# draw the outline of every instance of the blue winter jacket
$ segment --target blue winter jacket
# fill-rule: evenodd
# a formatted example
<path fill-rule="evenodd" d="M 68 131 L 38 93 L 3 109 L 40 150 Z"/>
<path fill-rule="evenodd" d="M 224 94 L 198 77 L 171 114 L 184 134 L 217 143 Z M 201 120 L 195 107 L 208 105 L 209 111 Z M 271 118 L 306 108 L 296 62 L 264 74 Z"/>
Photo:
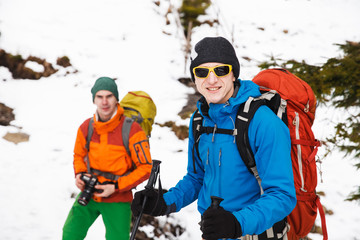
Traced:
<path fill-rule="evenodd" d="M 200 159 L 194 153 L 196 172 L 194 170 L 192 149 L 194 144 L 194 137 L 192 131 L 192 118 L 189 128 L 188 166 L 186 175 L 176 186 L 170 189 L 168 193 L 164 194 L 164 199 L 168 206 L 176 204 L 176 212 L 198 199 L 198 211 L 202 214 L 210 206 L 211 200 L 210 196 L 217 196 L 224 199 L 220 205 L 226 210 L 232 212 L 240 223 L 243 234 L 259 234 L 270 228 L 273 224 L 281 220 L 289 214 L 295 206 L 296 200 L 290 151 L 291 147 L 288 127 L 267 107 L 262 105 L 256 112 L 250 124 L 248 132 L 250 145 L 254 154 L 264 194 L 260 195 L 260 190 L 257 180 L 248 170 L 240 156 L 233 136 L 225 134 L 202 134 L 200 138 L 199 147 Z M 236 97 L 231 97 L 225 104 L 210 104 L 206 114 L 202 111 L 204 102 L 198 101 L 198 108 L 204 117 L 203 125 L 212 127 L 216 124 L 218 128 L 235 129 L 235 118 L 239 105 L 246 101 L 250 96 L 257 98 L 260 94 L 259 87 L 253 82 L 240 80 L 240 87 Z"/>

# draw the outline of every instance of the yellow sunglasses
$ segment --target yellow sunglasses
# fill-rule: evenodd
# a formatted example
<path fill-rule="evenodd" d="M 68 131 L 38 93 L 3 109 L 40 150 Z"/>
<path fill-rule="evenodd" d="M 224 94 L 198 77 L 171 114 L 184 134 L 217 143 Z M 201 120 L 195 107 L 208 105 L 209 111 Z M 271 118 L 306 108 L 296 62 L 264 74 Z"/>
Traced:
<path fill-rule="evenodd" d="M 228 75 L 232 70 L 232 65 L 226 64 L 222 64 L 224 65 L 219 65 L 212 67 L 208 67 L 200 66 L 193 68 L 193 72 L 196 77 L 204 79 L 207 78 L 211 71 L 218 77 L 223 77 Z"/>

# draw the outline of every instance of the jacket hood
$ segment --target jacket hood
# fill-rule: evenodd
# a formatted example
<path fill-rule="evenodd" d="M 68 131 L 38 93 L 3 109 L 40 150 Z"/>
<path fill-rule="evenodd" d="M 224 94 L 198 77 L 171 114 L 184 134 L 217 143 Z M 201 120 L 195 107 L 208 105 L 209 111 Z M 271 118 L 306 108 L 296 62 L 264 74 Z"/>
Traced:
<path fill-rule="evenodd" d="M 249 80 L 245 81 L 239 79 L 234 82 L 235 87 L 234 94 L 226 103 L 220 104 L 215 104 L 211 103 L 208 105 L 204 97 L 203 97 L 197 102 L 197 106 L 201 114 L 205 117 L 209 117 L 214 120 L 220 114 L 221 116 L 229 114 L 236 112 L 239 106 L 243 103 L 250 97 L 258 97 L 261 95 L 260 90 L 258 85 Z"/>

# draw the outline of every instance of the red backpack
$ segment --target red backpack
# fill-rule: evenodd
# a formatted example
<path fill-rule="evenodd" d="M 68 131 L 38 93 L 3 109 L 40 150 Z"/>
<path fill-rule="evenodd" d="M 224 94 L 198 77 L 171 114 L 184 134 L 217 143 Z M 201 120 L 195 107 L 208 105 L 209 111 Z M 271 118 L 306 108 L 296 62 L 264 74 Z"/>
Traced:
<path fill-rule="evenodd" d="M 296 189 L 297 203 L 295 208 L 287 218 L 290 228 L 288 235 L 288 239 L 293 240 L 305 237 L 311 230 L 314 224 L 317 214 L 317 208 L 320 212 L 323 235 L 323 239 L 328 239 L 324 212 L 318 196 L 316 193 L 317 179 L 317 168 L 315 158 L 320 142 L 314 138 L 313 132 L 311 128 L 315 118 L 316 100 L 315 96 L 311 88 L 308 84 L 285 69 L 269 69 L 260 72 L 254 77 L 253 82 L 260 86 L 263 96 L 274 90 L 280 95 L 281 99 L 276 103 L 266 100 L 266 104 L 286 123 L 290 131 L 291 143 L 291 155 L 295 187 Z M 282 109 L 286 109 L 284 115 Z"/>

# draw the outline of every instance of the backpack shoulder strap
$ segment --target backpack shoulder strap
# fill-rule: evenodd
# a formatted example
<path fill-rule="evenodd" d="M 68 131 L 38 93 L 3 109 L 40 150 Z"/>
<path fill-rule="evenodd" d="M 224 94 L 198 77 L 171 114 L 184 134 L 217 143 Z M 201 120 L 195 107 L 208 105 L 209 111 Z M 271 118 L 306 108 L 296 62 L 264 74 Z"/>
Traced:
<path fill-rule="evenodd" d="M 130 157 L 131 155 L 130 149 L 129 147 L 129 143 L 130 133 L 131 127 L 134 121 L 134 120 L 124 115 L 125 117 L 122 127 L 122 138 L 124 146 L 125 147 L 127 152 Z"/>
<path fill-rule="evenodd" d="M 201 131 L 203 119 L 203 116 L 200 114 L 199 109 L 197 109 L 194 114 L 192 124 L 192 129 L 194 140 L 194 144 L 192 150 L 193 163 L 194 173 L 196 173 L 195 158 L 195 150 L 199 159 L 200 159 L 199 149 L 198 148 L 200 137 L 202 133 Z"/>
<path fill-rule="evenodd" d="M 88 129 L 88 131 L 86 139 L 86 143 L 85 148 L 86 146 L 87 151 L 89 151 L 89 146 L 90 142 L 93 132 L 93 124 L 94 120 L 93 117 L 92 117 L 89 122 Z"/>
<path fill-rule="evenodd" d="M 203 120 L 203 116 L 200 113 L 198 109 L 197 109 L 194 114 L 193 119 L 192 130 L 195 142 L 198 142 L 198 138 L 200 137 L 201 133 L 201 129 Z"/>
<path fill-rule="evenodd" d="M 235 126 L 239 133 L 236 136 L 236 141 L 239 152 L 244 162 L 248 169 L 251 173 L 253 172 L 251 169 L 256 166 L 254 155 L 251 149 L 248 137 L 248 129 L 251 121 L 255 113 L 260 106 L 265 105 L 264 101 L 260 99 L 256 100 L 250 97 L 245 103 L 241 104 L 238 110 L 237 115 L 235 122 Z"/>
<path fill-rule="evenodd" d="M 87 152 L 89 152 L 89 146 L 91 139 L 91 138 L 93 134 L 93 129 L 94 131 L 93 126 L 94 118 L 92 117 L 89 122 L 88 128 L 88 132 L 87 134 L 85 147 L 87 150 Z M 85 159 L 87 167 L 87 172 L 90 173 L 91 173 L 90 163 L 89 160 L 88 153 L 87 153 L 85 157 Z"/>
<path fill-rule="evenodd" d="M 263 193 L 263 189 L 261 187 L 261 180 L 258 173 L 256 165 L 255 158 L 253 153 L 249 142 L 248 131 L 249 126 L 252 119 L 255 113 L 259 107 L 266 104 L 264 99 L 260 98 L 255 99 L 250 97 L 245 103 L 241 104 L 238 110 L 237 115 L 235 122 L 235 128 L 237 129 L 236 142 L 239 153 L 246 166 L 250 173 L 255 176 L 259 184 L 261 190 L 261 194 Z"/>
<path fill-rule="evenodd" d="M 238 110 L 237 115 L 235 122 L 235 127 L 239 133 L 236 136 L 236 141 L 237 145 L 240 155 L 248 169 L 252 174 L 256 165 L 255 159 L 250 145 L 248 135 L 248 129 L 251 121 L 259 107 L 265 105 L 271 109 L 280 119 L 286 119 L 286 101 L 282 99 L 276 91 L 271 90 L 269 91 L 262 92 L 262 95 L 256 98 L 250 97 L 248 99 L 245 103 L 241 104 Z"/>

